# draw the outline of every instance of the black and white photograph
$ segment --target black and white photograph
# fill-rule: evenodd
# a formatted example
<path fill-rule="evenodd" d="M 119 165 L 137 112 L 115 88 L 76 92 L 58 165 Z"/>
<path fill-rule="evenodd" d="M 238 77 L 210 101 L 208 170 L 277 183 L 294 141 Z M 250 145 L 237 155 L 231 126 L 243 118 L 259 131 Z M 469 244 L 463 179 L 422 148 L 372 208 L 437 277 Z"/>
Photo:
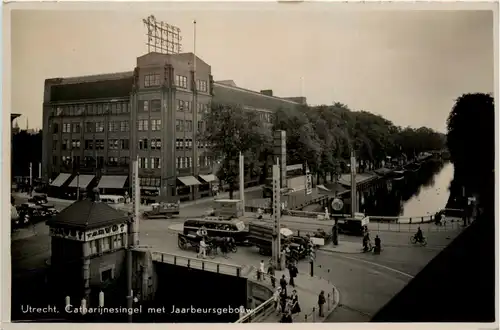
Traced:
<path fill-rule="evenodd" d="M 484 329 L 498 327 L 497 249 L 496 128 L 495 100 L 498 87 L 498 3 L 406 4 L 200 2 L 138 3 L 98 3 L 4 4 L 3 22 L 4 122 L 10 112 L 10 147 L 4 133 L 3 184 L 10 187 L 10 221 L 3 220 L 2 281 L 3 323 L 381 323 L 484 323 Z"/>

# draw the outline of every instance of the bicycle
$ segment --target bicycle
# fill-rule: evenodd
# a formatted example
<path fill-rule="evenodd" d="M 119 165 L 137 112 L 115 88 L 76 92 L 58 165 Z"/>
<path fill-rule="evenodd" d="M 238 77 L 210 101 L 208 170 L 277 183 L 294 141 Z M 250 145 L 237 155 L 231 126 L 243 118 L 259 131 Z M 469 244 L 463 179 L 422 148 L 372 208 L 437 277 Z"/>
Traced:
<path fill-rule="evenodd" d="M 424 237 L 423 237 L 419 240 L 417 242 L 417 237 L 416 239 L 415 235 L 412 235 L 410 238 L 410 242 L 413 244 L 420 244 L 422 246 L 426 246 L 427 244 L 426 238 Z"/>

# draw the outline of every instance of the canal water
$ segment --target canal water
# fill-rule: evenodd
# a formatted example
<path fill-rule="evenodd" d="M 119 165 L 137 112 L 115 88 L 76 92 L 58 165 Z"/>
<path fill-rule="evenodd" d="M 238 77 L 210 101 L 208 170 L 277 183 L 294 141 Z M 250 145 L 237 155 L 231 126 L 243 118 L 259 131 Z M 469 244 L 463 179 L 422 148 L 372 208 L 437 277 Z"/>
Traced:
<path fill-rule="evenodd" d="M 368 192 L 364 192 L 361 202 L 359 206 L 360 210 L 368 215 L 376 216 L 395 216 L 414 217 L 434 214 L 445 207 L 449 197 L 449 187 L 454 175 L 453 163 L 448 162 L 444 163 L 440 161 L 432 161 L 422 165 L 418 171 L 405 173 L 404 179 L 398 180 L 388 180 L 385 185 L 375 191 Z"/>

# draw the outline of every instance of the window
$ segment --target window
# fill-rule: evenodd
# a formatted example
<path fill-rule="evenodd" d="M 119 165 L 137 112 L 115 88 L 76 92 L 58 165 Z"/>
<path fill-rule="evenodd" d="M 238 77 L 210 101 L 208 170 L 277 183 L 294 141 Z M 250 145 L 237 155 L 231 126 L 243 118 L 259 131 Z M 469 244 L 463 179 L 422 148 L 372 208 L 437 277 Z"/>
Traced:
<path fill-rule="evenodd" d="M 212 163 L 213 161 L 211 156 L 208 156 L 206 157 L 207 163 L 206 165 L 211 167 L 212 165 Z"/>
<path fill-rule="evenodd" d="M 151 150 L 161 150 L 161 139 L 151 139 Z"/>
<path fill-rule="evenodd" d="M 197 166 L 200 167 L 201 167 L 202 159 L 203 157 L 202 156 L 198 156 L 197 162 Z"/>
<path fill-rule="evenodd" d="M 120 157 L 120 164 L 124 165 L 128 165 L 129 163 L 129 157 L 125 156 L 124 157 Z"/>
<path fill-rule="evenodd" d="M 115 139 L 112 139 L 108 140 L 108 148 L 112 150 L 118 150 L 119 148 L 119 140 Z"/>
<path fill-rule="evenodd" d="M 98 168 L 101 168 L 104 163 L 104 156 L 98 156 L 97 159 L 97 164 Z"/>
<path fill-rule="evenodd" d="M 80 142 L 81 144 L 80 140 L 72 140 L 72 149 L 79 149 L 80 147 Z"/>
<path fill-rule="evenodd" d="M 151 121 L 151 130 L 154 131 L 160 131 L 161 129 L 161 119 L 154 119 L 152 120 Z"/>
<path fill-rule="evenodd" d="M 121 234 L 119 235 L 112 236 L 113 244 L 113 249 L 117 249 L 123 247 L 123 243 L 122 236 Z"/>
<path fill-rule="evenodd" d="M 208 113 L 208 104 L 198 103 L 197 105 L 197 109 L 198 113 Z"/>
<path fill-rule="evenodd" d="M 94 132 L 94 127 L 95 127 L 94 123 L 90 122 L 86 122 L 85 125 L 85 132 Z"/>
<path fill-rule="evenodd" d="M 98 139 L 100 140 L 95 140 L 95 149 L 98 150 L 104 150 L 104 140 L 102 139 Z"/>
<path fill-rule="evenodd" d="M 53 133 L 55 134 L 59 132 L 59 125 L 58 123 L 54 123 L 53 126 Z"/>
<path fill-rule="evenodd" d="M 192 157 L 187 157 L 187 167 L 190 168 L 191 168 L 193 164 L 192 163 Z"/>
<path fill-rule="evenodd" d="M 139 168 L 146 169 L 148 168 L 148 158 L 144 157 L 140 157 L 139 160 Z"/>
<path fill-rule="evenodd" d="M 78 167 L 80 164 L 80 156 L 73 156 L 72 162 L 74 166 L 74 167 Z"/>
<path fill-rule="evenodd" d="M 177 111 L 182 111 L 186 110 L 184 108 L 184 102 L 186 101 L 182 100 L 176 100 L 178 101 L 177 104 Z"/>
<path fill-rule="evenodd" d="M 93 140 L 85 140 L 85 149 L 88 150 L 92 150 L 93 148 Z"/>
<path fill-rule="evenodd" d="M 103 114 L 109 114 L 111 112 L 111 108 L 109 103 L 105 103 L 103 106 Z"/>
<path fill-rule="evenodd" d="M 178 150 L 183 148 L 183 140 L 181 139 L 176 139 L 176 149 Z"/>
<path fill-rule="evenodd" d="M 64 150 L 68 150 L 69 148 L 69 140 L 67 139 L 63 139 L 62 142 L 62 148 L 60 149 Z"/>
<path fill-rule="evenodd" d="M 63 128 L 62 132 L 65 133 L 71 133 L 71 124 L 69 123 L 63 123 Z"/>
<path fill-rule="evenodd" d="M 101 272 L 101 282 L 104 283 L 113 280 L 113 268 L 102 271 Z M 107 249 L 105 250 L 109 250 L 109 237 L 101 239 L 103 240 L 107 240 L 108 242 L 106 243 Z M 105 245 L 103 241 L 103 248 L 101 252 L 105 251 L 104 246 Z"/>
<path fill-rule="evenodd" d="M 187 78 L 186 76 L 176 75 L 176 78 L 175 83 L 177 87 L 179 87 L 187 89 Z"/>
<path fill-rule="evenodd" d="M 199 132 L 197 133 L 202 133 L 204 130 L 204 122 L 202 121 L 198 121 L 197 125 L 198 125 L 197 131 Z"/>
<path fill-rule="evenodd" d="M 178 132 L 182 132 L 184 128 L 184 121 L 182 120 L 176 120 L 176 131 Z"/>
<path fill-rule="evenodd" d="M 147 120 L 138 120 L 138 126 L 137 124 L 138 128 L 138 131 L 147 131 L 149 130 L 148 126 L 148 122 L 150 122 Z"/>
<path fill-rule="evenodd" d="M 193 123 L 192 120 L 186 120 L 185 125 L 186 123 L 186 131 L 188 132 L 192 132 L 193 127 Z"/>
<path fill-rule="evenodd" d="M 62 161 L 62 164 L 69 165 L 71 162 L 71 157 L 69 156 L 63 156 L 61 157 Z"/>
<path fill-rule="evenodd" d="M 160 163 L 161 159 L 158 157 L 152 157 L 151 160 L 151 168 L 153 169 L 157 169 L 161 168 Z"/>
<path fill-rule="evenodd" d="M 160 86 L 160 74 L 154 73 L 152 74 L 148 74 L 144 76 L 144 87 L 151 87 Z"/>
<path fill-rule="evenodd" d="M 190 101 L 184 101 L 184 107 L 185 111 L 191 113 L 192 111 L 192 102 Z"/>
<path fill-rule="evenodd" d="M 192 147 L 192 139 L 187 139 L 186 141 L 185 139 L 184 145 L 185 147 L 191 149 Z"/>
<path fill-rule="evenodd" d="M 89 242 L 90 248 L 90 254 L 97 254 L 98 252 L 98 247 L 97 240 L 93 240 Z"/>
<path fill-rule="evenodd" d="M 75 133 L 80 133 L 80 123 L 72 123 L 72 132 Z"/>
<path fill-rule="evenodd" d="M 208 88 L 207 87 L 207 81 L 203 80 L 197 80 L 197 90 L 203 92 L 207 92 Z"/>
<path fill-rule="evenodd" d="M 139 140 L 139 147 L 138 145 L 139 150 L 147 150 L 148 148 L 148 139 L 146 138 L 144 138 Z"/>
<path fill-rule="evenodd" d="M 151 100 L 151 111 L 156 112 L 162 111 L 161 110 L 161 100 Z"/>
<path fill-rule="evenodd" d="M 108 121 L 108 131 L 111 132 L 117 132 L 119 127 L 119 122 L 114 121 L 110 121 L 109 123 Z"/>
<path fill-rule="evenodd" d="M 148 112 L 149 110 L 149 101 L 145 100 L 144 101 L 140 101 L 139 107 L 139 111 Z"/>
<path fill-rule="evenodd" d="M 128 150 L 129 148 L 129 139 L 121 139 L 120 142 L 120 148 L 123 150 Z"/>
<path fill-rule="evenodd" d="M 95 132 L 104 132 L 104 122 L 95 122 Z"/>
<path fill-rule="evenodd" d="M 128 132 L 129 130 L 129 122 L 127 121 L 121 121 L 120 124 L 120 131 L 123 132 Z"/>
<path fill-rule="evenodd" d="M 118 165 L 118 157 L 108 157 L 108 165 L 114 166 Z"/>

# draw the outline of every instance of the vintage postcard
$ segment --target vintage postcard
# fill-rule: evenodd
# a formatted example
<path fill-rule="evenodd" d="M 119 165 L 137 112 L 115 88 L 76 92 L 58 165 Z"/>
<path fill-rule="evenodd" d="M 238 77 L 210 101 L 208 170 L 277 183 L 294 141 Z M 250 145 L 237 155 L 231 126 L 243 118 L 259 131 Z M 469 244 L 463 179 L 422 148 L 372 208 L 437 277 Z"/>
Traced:
<path fill-rule="evenodd" d="M 450 7 L 429 4 L 421 11 L 417 5 L 314 3 L 235 3 L 101 4 L 7 4 L 4 9 L 4 60 L 10 117 L 10 149 L 6 146 L 4 185 L 10 183 L 10 221 L 4 220 L 2 233 L 11 246 L 4 253 L 3 283 L 10 302 L 1 322 L 140 323 L 250 323 L 495 322 L 495 117 L 497 13 L 490 5 Z"/>

